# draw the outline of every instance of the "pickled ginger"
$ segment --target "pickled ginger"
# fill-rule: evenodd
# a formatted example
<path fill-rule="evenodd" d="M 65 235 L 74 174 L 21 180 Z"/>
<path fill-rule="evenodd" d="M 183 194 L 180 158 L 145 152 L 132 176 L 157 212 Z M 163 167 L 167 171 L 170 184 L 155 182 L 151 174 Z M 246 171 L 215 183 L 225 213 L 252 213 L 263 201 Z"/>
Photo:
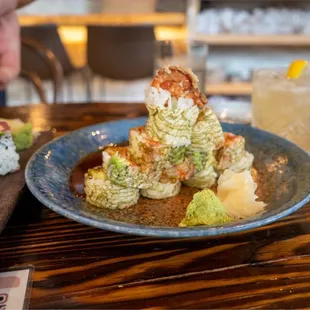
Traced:
<path fill-rule="evenodd" d="M 264 211 L 265 203 L 260 201 L 256 201 L 257 197 L 256 193 L 257 185 L 254 181 L 250 172 L 246 171 L 239 173 L 234 172 L 231 170 L 227 169 L 219 178 L 218 182 L 217 195 L 222 202 L 226 209 L 228 215 L 235 219 L 242 219 L 256 215 L 256 214 Z"/>

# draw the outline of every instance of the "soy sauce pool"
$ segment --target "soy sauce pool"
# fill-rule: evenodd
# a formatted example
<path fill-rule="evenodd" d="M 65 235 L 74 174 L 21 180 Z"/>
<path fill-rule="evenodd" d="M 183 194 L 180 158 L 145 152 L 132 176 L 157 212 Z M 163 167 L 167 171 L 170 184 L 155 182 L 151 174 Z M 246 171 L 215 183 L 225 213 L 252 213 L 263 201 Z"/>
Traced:
<path fill-rule="evenodd" d="M 95 152 L 91 153 L 79 161 L 77 165 L 74 168 L 71 173 L 70 180 L 70 189 L 72 193 L 76 196 L 81 198 L 85 198 L 86 197 L 84 189 L 84 176 L 87 171 L 92 168 L 97 167 L 102 165 L 102 152 L 104 148 Z M 119 146 L 128 146 L 128 141 L 124 141 L 116 145 Z"/>
<path fill-rule="evenodd" d="M 176 227 L 184 217 L 187 205 L 189 204 L 193 196 L 197 191 L 197 189 L 184 186 L 181 191 L 180 194 L 174 197 L 161 200 L 152 200 L 147 198 L 141 197 L 136 205 L 132 208 L 118 209 L 98 208 L 86 202 L 81 204 L 81 208 L 88 212 L 95 214 L 103 219 L 108 219 L 120 222 L 129 223 L 138 225 L 155 226 Z M 88 155 L 80 160 L 71 172 L 70 179 L 70 187 L 71 191 L 75 196 L 84 199 L 87 197 L 84 190 L 84 176 L 88 169 L 102 165 L 102 149 Z M 127 146 L 129 141 L 124 141 L 116 146 Z"/>
<path fill-rule="evenodd" d="M 192 201 L 194 194 L 200 189 L 184 186 L 182 186 L 180 193 L 173 197 L 160 200 L 152 200 L 141 196 L 137 204 L 131 208 L 119 209 L 98 208 L 88 203 L 81 203 L 80 208 L 86 212 L 91 213 L 103 219 L 109 219 L 114 221 L 138 225 L 150 226 L 173 227 L 177 227 L 184 217 L 185 215 L 188 204 Z M 73 194 L 78 197 L 84 200 L 86 196 L 84 189 L 84 176 L 88 169 L 102 165 L 102 150 L 90 154 L 81 160 L 72 171 L 70 179 L 70 187 Z M 266 173 L 258 173 L 265 170 L 262 167 L 254 177 L 255 181 L 258 182 L 258 187 L 257 194 L 263 202 L 265 201 L 266 187 L 271 183 L 266 179 L 271 176 Z M 128 145 L 128 142 L 119 143 L 118 146 L 124 146 Z"/>

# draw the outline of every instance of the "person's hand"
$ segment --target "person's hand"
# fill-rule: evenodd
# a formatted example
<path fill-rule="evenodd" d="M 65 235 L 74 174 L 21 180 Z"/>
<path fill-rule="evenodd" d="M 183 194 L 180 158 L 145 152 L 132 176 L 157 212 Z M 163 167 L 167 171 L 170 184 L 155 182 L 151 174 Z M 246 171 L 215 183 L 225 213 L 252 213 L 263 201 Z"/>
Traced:
<path fill-rule="evenodd" d="M 16 3 L 14 0 L 0 0 L 0 90 L 6 87 L 8 83 L 18 75 L 20 70 L 20 48 L 19 25 L 17 15 L 15 11 Z"/>

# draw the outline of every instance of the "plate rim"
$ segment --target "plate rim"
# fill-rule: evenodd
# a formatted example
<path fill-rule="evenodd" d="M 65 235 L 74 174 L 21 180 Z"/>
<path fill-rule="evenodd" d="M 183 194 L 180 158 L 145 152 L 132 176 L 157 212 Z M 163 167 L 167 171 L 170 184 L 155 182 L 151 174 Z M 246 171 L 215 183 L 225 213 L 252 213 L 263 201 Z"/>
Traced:
<path fill-rule="evenodd" d="M 34 183 L 31 177 L 31 167 L 34 163 L 36 157 L 40 152 L 51 144 L 55 144 L 59 140 L 76 133 L 90 130 L 95 127 L 109 125 L 107 124 L 144 120 L 148 117 L 141 117 L 118 120 L 99 123 L 83 127 L 56 138 L 39 148 L 31 157 L 26 166 L 25 173 L 25 177 L 26 183 L 31 193 L 45 206 L 57 213 L 65 217 L 80 223 L 97 228 L 114 232 L 134 235 L 165 238 L 193 238 L 219 236 L 251 230 L 255 228 L 268 225 L 293 213 L 302 207 L 310 201 L 310 191 L 299 201 L 288 208 L 267 218 L 255 220 L 230 226 L 211 227 L 205 226 L 198 226 L 182 228 L 180 227 L 167 227 L 140 225 L 117 221 L 108 219 L 98 220 L 83 216 L 77 214 L 73 211 L 65 209 L 43 196 Z M 230 126 L 249 127 L 253 130 L 266 134 L 274 138 L 284 140 L 288 145 L 290 144 L 299 151 L 309 156 L 310 160 L 310 155 L 298 146 L 286 139 L 269 132 L 244 124 L 228 124 Z M 222 122 L 221 124 L 226 124 Z"/>

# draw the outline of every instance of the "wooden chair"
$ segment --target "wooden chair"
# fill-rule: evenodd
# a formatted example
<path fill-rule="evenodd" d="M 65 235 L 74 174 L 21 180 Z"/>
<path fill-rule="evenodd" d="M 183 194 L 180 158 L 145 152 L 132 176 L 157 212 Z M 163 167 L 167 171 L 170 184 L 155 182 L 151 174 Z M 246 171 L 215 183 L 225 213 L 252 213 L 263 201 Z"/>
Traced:
<path fill-rule="evenodd" d="M 66 79 L 72 88 L 70 81 L 71 76 L 75 73 L 80 74 L 85 83 L 85 89 L 88 100 L 90 96 L 90 80 L 87 67 L 79 68 L 74 67 L 58 33 L 57 26 L 53 24 L 47 24 L 43 25 L 26 26 L 21 28 L 21 38 L 34 41 L 39 42 L 53 53 L 61 65 L 63 71 L 63 75 Z M 42 63 L 31 64 L 35 70 L 30 70 L 36 72 L 43 81 L 49 79 L 49 73 L 46 68 Z"/>
<path fill-rule="evenodd" d="M 62 92 L 62 88 L 64 76 L 62 67 L 60 63 L 53 52 L 40 43 L 31 39 L 21 38 L 21 64 L 22 72 L 26 72 L 34 77 L 34 75 L 42 80 L 52 80 L 53 84 L 53 103 L 57 103 L 61 102 Z"/>
<path fill-rule="evenodd" d="M 21 78 L 27 81 L 35 90 L 39 98 L 40 102 L 40 103 L 47 104 L 47 101 L 44 88 L 42 81 L 37 74 L 30 72 L 24 71 L 26 70 L 21 69 L 19 76 Z M 0 92 L 0 106 L 6 106 L 6 90 L 3 90 L 5 91 Z M 27 85 L 27 91 L 31 91 L 28 84 Z M 26 98 L 30 100 L 32 98 Z"/>
<path fill-rule="evenodd" d="M 153 62 L 155 43 L 154 26 L 130 26 L 126 27 L 120 26 L 88 26 L 87 57 L 87 63 L 92 72 L 105 77 L 113 79 L 130 80 L 148 77 L 153 75 Z"/>
<path fill-rule="evenodd" d="M 20 76 L 32 84 L 36 91 L 40 99 L 40 103 L 47 104 L 47 101 L 43 85 L 42 81 L 37 74 L 32 72 L 28 72 L 24 70 L 21 70 L 20 75 Z"/>

